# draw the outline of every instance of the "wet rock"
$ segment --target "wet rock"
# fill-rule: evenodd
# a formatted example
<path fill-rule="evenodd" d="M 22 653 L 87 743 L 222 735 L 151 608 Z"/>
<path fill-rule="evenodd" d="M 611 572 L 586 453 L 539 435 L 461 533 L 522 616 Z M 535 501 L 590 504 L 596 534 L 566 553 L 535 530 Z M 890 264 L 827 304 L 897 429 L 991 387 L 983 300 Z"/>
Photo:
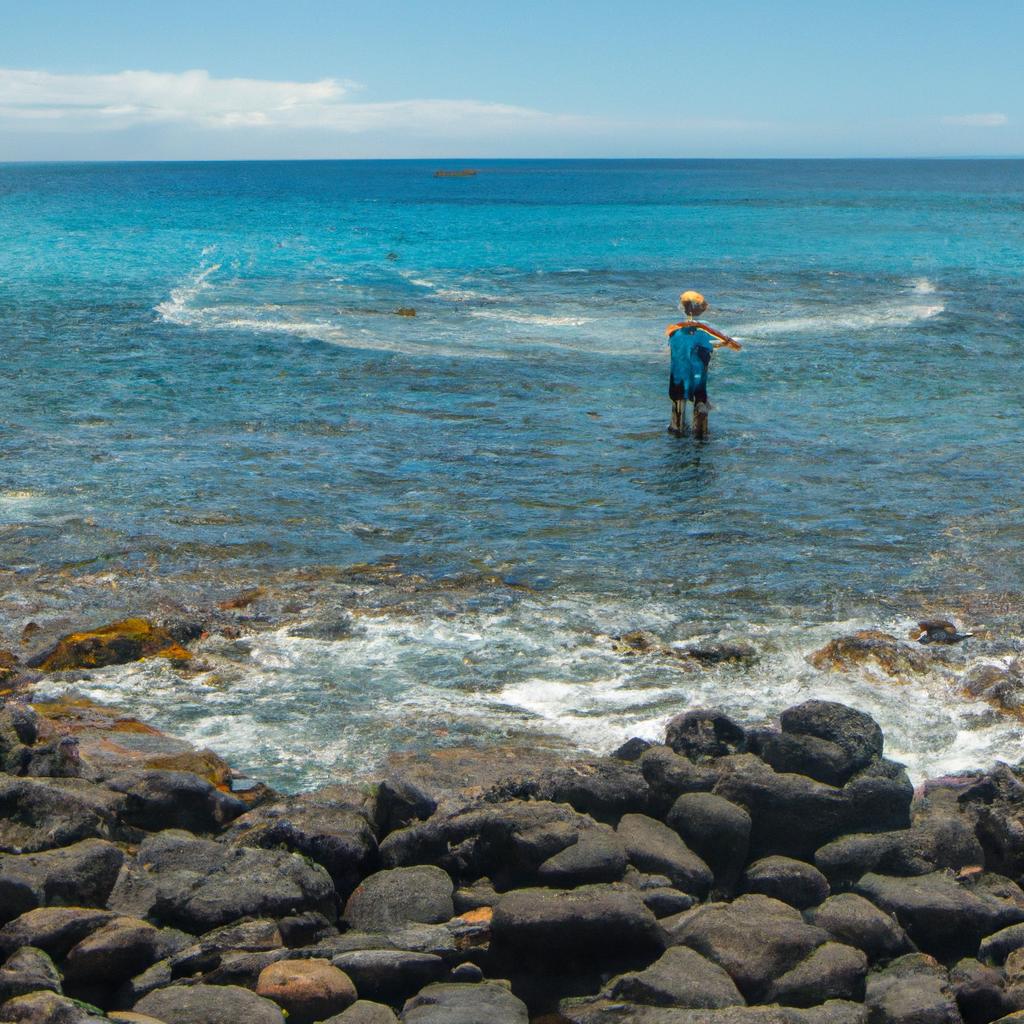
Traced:
<path fill-rule="evenodd" d="M 813 951 L 802 961 L 771 983 L 765 998 L 765 1002 L 804 1007 L 818 1005 L 829 999 L 860 1001 L 864 999 L 867 958 L 862 951 L 849 946 L 833 942 L 827 942 Z"/>
<path fill-rule="evenodd" d="M 637 737 L 633 737 L 618 747 L 611 756 L 620 760 L 631 762 L 636 762 L 653 744 L 649 741 Z"/>
<path fill-rule="evenodd" d="M 1018 716 L 1024 714 L 1024 664 L 1019 658 L 1008 665 L 982 665 L 971 670 L 962 681 L 963 688 L 968 695 L 983 699 L 1001 712 Z"/>
<path fill-rule="evenodd" d="M 0 1021 L 21 1024 L 92 1024 L 106 1019 L 102 1013 L 95 1008 L 50 991 L 29 994 L 13 998 L 0 1006 Z"/>
<path fill-rule="evenodd" d="M 748 747 L 777 772 L 799 774 L 833 786 L 842 786 L 857 769 L 856 765 L 838 744 L 813 736 L 765 731 L 750 734 Z"/>
<path fill-rule="evenodd" d="M 259 976 L 256 988 L 257 995 L 273 1001 L 285 1011 L 290 1024 L 311 1024 L 343 1011 L 356 1001 L 356 989 L 347 974 L 324 959 L 309 959 L 278 962 L 266 967 Z"/>
<path fill-rule="evenodd" d="M 119 774 L 105 783 L 109 788 L 126 796 L 122 818 L 127 824 L 146 831 L 158 831 L 173 828 L 199 833 L 217 832 L 226 824 L 247 810 L 247 805 L 237 797 L 220 791 L 207 780 L 191 772 L 177 771 L 146 770 Z"/>
<path fill-rule="evenodd" d="M 144 657 L 159 656 L 168 649 L 176 646 L 176 641 L 169 631 L 142 618 L 130 618 L 89 631 L 70 634 L 59 640 L 55 646 L 28 659 L 27 665 L 45 672 L 95 668 L 137 661 Z"/>
<path fill-rule="evenodd" d="M 868 1017 L 863 1005 L 832 999 L 820 1006 L 803 1009 L 793 1007 L 773 1006 L 728 1007 L 710 1010 L 656 1007 L 597 998 L 577 1001 L 568 999 L 561 1004 L 561 1018 L 569 1024 L 867 1024 Z"/>
<path fill-rule="evenodd" d="M 579 885 L 621 880 L 627 867 L 626 846 L 615 833 L 594 829 L 581 834 L 577 842 L 544 861 L 538 869 L 538 879 L 542 884 L 554 887 L 573 887 Z"/>
<path fill-rule="evenodd" d="M 869 715 L 848 706 L 823 700 L 811 700 L 784 710 L 780 717 L 783 733 L 808 736 L 836 744 L 849 758 L 854 769 L 863 768 L 883 753 L 883 734 L 881 728 Z"/>
<path fill-rule="evenodd" d="M 982 897 L 968 890 L 948 874 L 937 872 L 907 879 L 868 873 L 856 885 L 856 891 L 887 912 L 893 914 L 919 949 L 942 960 L 952 960 L 971 955 L 977 951 L 982 938 L 1005 926 L 1024 921 L 1024 909 L 1002 900 Z"/>
<path fill-rule="evenodd" d="M 564 805 L 543 801 L 516 801 L 484 803 L 446 813 L 439 811 L 428 820 L 393 832 L 381 842 L 380 859 L 386 868 L 422 864 L 436 864 L 459 882 L 471 882 L 482 877 L 490 877 L 500 889 L 536 880 L 537 869 L 545 860 L 578 841 L 581 832 L 596 827 L 593 820 Z"/>
<path fill-rule="evenodd" d="M 913 791 L 903 768 L 884 761 L 876 761 L 854 777 L 841 789 L 799 775 L 778 773 L 751 754 L 730 760 L 715 786 L 714 792 L 743 807 L 751 817 L 750 853 L 756 856 L 777 854 L 810 860 L 817 849 L 842 834 L 871 829 L 906 828 L 909 824 L 909 809 Z"/>
<path fill-rule="evenodd" d="M 931 661 L 925 654 L 887 633 L 876 630 L 863 630 L 851 635 L 834 639 L 808 657 L 809 664 L 821 670 L 849 671 L 870 663 L 890 677 L 901 678 L 926 673 L 931 668 Z"/>
<path fill-rule="evenodd" d="M 914 825 L 911 829 L 884 833 L 843 836 L 819 849 L 815 855 L 815 863 L 830 880 L 840 883 L 854 882 L 867 872 L 901 876 L 923 875 L 940 869 L 959 869 L 984 863 L 984 853 L 969 822 L 964 817 L 950 818 L 937 817 Z"/>
<path fill-rule="evenodd" d="M 418 866 L 384 870 L 369 876 L 353 892 L 345 907 L 343 918 L 351 928 L 369 931 L 384 931 L 409 922 L 440 923 L 448 920 L 454 915 L 453 884 L 450 877 L 441 869 L 433 866 Z"/>
<path fill-rule="evenodd" d="M 1024 875 L 1024 781 L 1017 770 L 1000 763 L 960 794 L 958 800 L 959 805 L 974 818 L 976 835 L 984 852 L 984 862 L 987 869 L 1015 879 Z"/>
<path fill-rule="evenodd" d="M 41 950 L 25 946 L 10 955 L 0 968 L 0 1005 L 10 999 L 38 991 L 62 992 L 61 977 L 51 958 Z"/>
<path fill-rule="evenodd" d="M 919 621 L 916 630 L 911 631 L 911 638 L 922 644 L 933 644 L 950 645 L 962 642 L 975 634 L 970 633 L 960 634 L 956 626 L 952 621 L 940 619 Z"/>
<path fill-rule="evenodd" d="M 492 907 L 497 900 L 498 894 L 489 878 L 482 878 L 470 885 L 456 890 L 453 897 L 453 901 L 456 914 L 461 914 L 484 907 Z"/>
<path fill-rule="evenodd" d="M 323 1024 L 398 1024 L 398 1019 L 389 1006 L 371 1001 L 361 999 L 340 1014 L 328 1018 Z"/>
<path fill-rule="evenodd" d="M 650 790 L 651 798 L 651 813 L 662 816 L 681 794 L 710 791 L 718 780 L 718 773 L 709 765 L 698 765 L 688 758 L 678 755 L 667 746 L 652 746 L 642 755 L 638 763 Z"/>
<path fill-rule="evenodd" d="M 1009 954 L 1020 948 L 1024 947 L 1024 923 L 1007 926 L 985 937 L 980 944 L 978 955 L 981 960 L 998 964 L 1004 963 Z"/>
<path fill-rule="evenodd" d="M 757 650 L 750 644 L 738 641 L 719 641 L 685 646 L 682 650 L 683 654 L 703 665 L 707 666 L 728 663 L 744 665 L 751 665 L 758 660 Z"/>
<path fill-rule="evenodd" d="M 185 945 L 189 939 L 173 931 L 162 931 L 139 919 L 118 917 L 93 932 L 76 944 L 69 952 L 64 963 L 65 985 L 69 993 L 93 1001 L 100 1001 L 99 992 L 114 989 Z"/>
<path fill-rule="evenodd" d="M 192 986 L 177 985 L 156 990 L 142 998 L 132 1009 L 136 1011 L 173 1024 L 278 1024 L 284 1024 L 285 1018 L 277 1004 L 248 990 L 233 986 L 217 986 L 201 984 Z"/>
<path fill-rule="evenodd" d="M 829 884 L 824 875 L 810 864 L 782 856 L 768 856 L 749 865 L 744 876 L 743 887 L 747 893 L 757 893 L 777 899 L 801 910 L 821 904 L 830 894 Z"/>
<path fill-rule="evenodd" d="M 920 954 L 910 954 L 897 960 L 881 971 L 870 975 L 867 980 L 865 1001 L 873 1024 L 962 1024 L 960 1013 L 948 983 L 946 972 L 933 960 Z"/>
<path fill-rule="evenodd" d="M 666 816 L 667 824 L 673 828 L 693 851 L 705 861 L 714 873 L 716 886 L 720 889 L 731 889 L 747 861 L 752 825 L 751 818 L 745 809 L 719 795 L 708 793 L 685 793 L 677 799 Z"/>
<path fill-rule="evenodd" d="M 589 970 L 596 965 L 611 966 L 662 952 L 665 947 L 665 938 L 654 916 L 634 890 L 594 885 L 571 890 L 521 889 L 503 895 L 495 908 L 492 923 L 492 950 L 501 957 L 513 959 L 520 968 L 529 962 L 545 973 L 552 970 L 568 973 L 573 963 L 585 961 Z"/>
<path fill-rule="evenodd" d="M 400 1004 L 427 985 L 441 980 L 449 972 L 445 962 L 439 955 L 405 950 L 356 950 L 334 956 L 331 962 L 350 977 L 361 997 L 394 1005 Z"/>
<path fill-rule="evenodd" d="M 667 1006 L 697 1008 L 715 1008 L 745 1005 L 745 1001 L 727 972 L 691 949 L 682 946 L 669 949 L 649 967 L 641 971 L 624 974 L 612 980 L 607 987 L 606 994 L 609 999 L 653 1006 Z"/>
<path fill-rule="evenodd" d="M 508 989 L 495 981 L 468 985 L 462 984 L 440 983 L 428 986 L 405 1004 L 401 1016 L 402 1024 L 528 1024 L 527 1007 Z"/>
<path fill-rule="evenodd" d="M 378 862 L 377 842 L 369 818 L 369 809 L 350 789 L 340 786 L 329 786 L 309 793 L 302 794 L 260 807 L 236 819 L 225 837 L 228 842 L 237 846 L 270 849 L 283 848 L 307 857 L 324 867 L 330 875 L 339 893 L 343 898 L 349 895 L 363 876 L 374 869 Z"/>
<path fill-rule="evenodd" d="M 666 732 L 666 745 L 676 753 L 696 761 L 709 758 L 716 758 L 742 751 L 745 747 L 746 732 L 723 712 L 717 709 L 700 709 L 686 712 L 673 718 L 668 724 Z"/>
<path fill-rule="evenodd" d="M 1021 999 L 1013 998 L 1006 990 L 1005 979 L 1001 972 L 972 958 L 964 958 L 950 970 L 949 979 L 951 989 L 965 1024 L 986 1024 L 1021 1009 Z"/>
<path fill-rule="evenodd" d="M 136 861 L 122 872 L 108 905 L 120 912 L 201 934 L 246 916 L 259 917 L 287 916 L 307 911 L 317 911 L 332 919 L 335 915 L 335 890 L 325 870 L 291 853 L 259 849 L 235 849 L 173 829 L 148 838 L 140 847 Z"/>
<path fill-rule="evenodd" d="M 379 835 L 384 836 L 415 821 L 425 820 L 431 816 L 437 808 L 437 800 L 413 782 L 400 776 L 392 776 L 382 781 L 378 787 L 375 809 L 375 821 Z"/>
<path fill-rule="evenodd" d="M 9 956 L 22 946 L 31 946 L 42 950 L 58 961 L 66 956 L 70 949 L 88 935 L 117 916 L 111 911 L 77 908 L 51 907 L 29 911 L 0 928 L 0 955 Z"/>
<path fill-rule="evenodd" d="M 0 925 L 40 906 L 104 906 L 115 884 L 124 856 L 121 850 L 110 842 L 88 839 L 64 848 L 22 855 L 0 855 Z"/>
<path fill-rule="evenodd" d="M 662 922 L 673 945 L 686 945 L 725 969 L 748 1001 L 761 1002 L 772 983 L 793 968 L 814 950 L 829 940 L 830 936 L 822 929 L 806 924 L 797 910 L 779 901 L 760 895 L 744 895 L 729 903 L 716 903 L 700 906 Z"/>
<path fill-rule="evenodd" d="M 838 941 L 862 950 L 871 962 L 892 959 L 914 950 L 904 930 L 894 918 L 880 909 L 863 897 L 853 893 L 842 893 L 830 897 L 806 914 L 808 923 L 824 929 Z"/>
<path fill-rule="evenodd" d="M 624 816 L 619 825 L 618 834 L 623 843 L 630 862 L 639 870 L 664 875 L 679 889 L 700 898 L 706 897 L 713 881 L 711 870 L 687 845 L 673 829 L 654 819 L 638 814 Z"/>
<path fill-rule="evenodd" d="M 32 853 L 70 845 L 89 838 L 115 839 L 118 830 L 117 817 L 123 806 L 123 797 L 97 785 L 79 779 L 67 778 L 41 780 L 0 775 L 0 852 L 15 853 Z"/>

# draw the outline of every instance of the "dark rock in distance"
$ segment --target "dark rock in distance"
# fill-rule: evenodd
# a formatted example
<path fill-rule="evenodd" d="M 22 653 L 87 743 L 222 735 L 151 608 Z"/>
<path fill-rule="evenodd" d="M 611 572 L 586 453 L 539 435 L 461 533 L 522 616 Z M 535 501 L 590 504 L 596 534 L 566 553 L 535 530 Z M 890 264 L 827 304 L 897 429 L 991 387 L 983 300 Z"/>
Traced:
<path fill-rule="evenodd" d="M 719 709 L 700 709 L 686 712 L 673 718 L 668 724 L 666 732 L 666 744 L 676 753 L 694 760 L 720 757 L 742 751 L 745 747 L 746 731 Z"/>

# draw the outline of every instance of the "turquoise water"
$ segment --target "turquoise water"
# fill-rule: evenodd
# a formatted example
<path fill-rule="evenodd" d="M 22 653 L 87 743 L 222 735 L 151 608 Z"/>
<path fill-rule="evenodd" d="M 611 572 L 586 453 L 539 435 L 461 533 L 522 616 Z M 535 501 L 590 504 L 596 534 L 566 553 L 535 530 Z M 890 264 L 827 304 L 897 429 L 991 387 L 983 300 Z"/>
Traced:
<path fill-rule="evenodd" d="M 898 747 L 923 770 L 955 766 L 958 756 L 1023 753 L 1015 727 L 966 707 L 949 675 L 898 692 L 872 678 L 824 678 L 802 662 L 815 642 L 857 624 L 902 629 L 918 611 L 945 611 L 1008 640 L 1018 637 L 1024 528 L 1021 330 L 1024 325 L 1024 161 L 650 161 L 644 162 L 482 162 L 475 178 L 435 179 L 433 163 L 379 162 L 0 166 L 0 449 L 0 625 L 10 641 L 28 619 L 127 604 L 221 598 L 232 579 L 292 587 L 297 569 L 389 560 L 425 579 L 414 609 L 359 619 L 342 639 L 300 637 L 292 627 L 208 649 L 217 676 L 180 677 L 155 666 L 102 673 L 80 685 L 229 751 L 239 762 L 288 786 L 364 765 L 399 747 L 538 732 L 603 749 L 629 731 L 652 732 L 680 704 L 714 699 L 750 716 L 771 713 L 785 697 L 826 689 L 891 717 Z M 709 321 L 743 341 L 742 353 L 718 352 L 711 370 L 712 438 L 704 445 L 667 436 L 665 324 L 678 317 L 674 299 L 690 286 L 710 297 Z M 672 640 L 748 636 L 764 649 L 758 670 L 689 674 L 615 655 L 604 635 L 644 626 Z M 346 611 L 345 592 L 308 584 L 288 612 L 308 624 Z M 484 581 L 454 600 L 444 581 L 476 575 Z"/>

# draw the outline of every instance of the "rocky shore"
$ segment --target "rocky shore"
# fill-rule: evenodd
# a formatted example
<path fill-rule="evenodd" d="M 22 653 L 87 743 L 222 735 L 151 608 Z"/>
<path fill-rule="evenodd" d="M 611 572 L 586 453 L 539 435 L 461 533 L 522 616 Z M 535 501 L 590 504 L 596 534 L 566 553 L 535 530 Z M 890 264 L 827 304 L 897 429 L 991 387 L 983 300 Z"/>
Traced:
<path fill-rule="evenodd" d="M 1024 1011 L 1024 772 L 1010 766 L 928 782 L 914 790 L 902 766 L 884 757 L 882 730 L 868 715 L 840 704 L 812 700 L 786 710 L 774 725 L 737 723 L 716 709 L 685 709 L 669 723 L 663 744 L 634 739 L 606 758 L 517 749 L 453 750 L 399 758 L 376 784 L 338 784 L 291 796 L 239 777 L 218 757 L 88 701 L 33 704 L 29 685 L 40 674 L 152 656 L 187 662 L 193 626 L 129 621 L 65 637 L 25 664 L 0 662 L 10 688 L 0 714 L 0 1021 L 57 1024 L 110 1020 L 171 1024 L 528 1024 L 986 1024 Z M 918 649 L 875 634 L 851 639 L 816 655 L 824 662 L 861 655 L 912 662 Z"/>

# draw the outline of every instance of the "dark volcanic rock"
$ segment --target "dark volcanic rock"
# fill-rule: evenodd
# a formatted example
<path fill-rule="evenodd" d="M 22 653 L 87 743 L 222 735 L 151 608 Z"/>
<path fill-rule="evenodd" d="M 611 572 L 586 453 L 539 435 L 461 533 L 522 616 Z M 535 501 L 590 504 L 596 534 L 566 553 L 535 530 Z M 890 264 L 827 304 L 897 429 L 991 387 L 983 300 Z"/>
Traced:
<path fill-rule="evenodd" d="M 495 982 L 484 982 L 477 984 L 434 984 L 427 987 L 405 1004 L 401 1016 L 402 1024 L 529 1024 L 526 1005 L 503 986 Z"/>
<path fill-rule="evenodd" d="M 175 986 L 159 989 L 142 998 L 133 1008 L 135 1012 L 176 1024 L 284 1024 L 285 1018 L 281 1010 L 275 1003 L 248 990 L 232 986 L 213 986 L 200 984 L 192 986 Z"/>
<path fill-rule="evenodd" d="M 49 991 L 42 991 L 16 997 L 0 1006 L 0 1021 L 22 1024 L 92 1024 L 108 1019 L 98 1011 L 62 995 Z"/>
<path fill-rule="evenodd" d="M 38 991 L 49 991 L 61 993 L 61 977 L 49 956 L 41 950 L 30 947 L 22 947 L 10 956 L 0 968 L 0 1004 L 10 999 Z"/>
<path fill-rule="evenodd" d="M 883 761 L 876 761 L 854 777 L 841 789 L 818 782 L 801 775 L 778 773 L 752 755 L 733 759 L 717 781 L 714 792 L 745 808 L 752 819 L 750 847 L 755 856 L 781 854 L 801 859 L 811 859 L 818 848 L 840 835 L 861 830 L 903 828 L 909 826 L 909 809 L 913 791 L 903 769 Z"/>
<path fill-rule="evenodd" d="M 769 897 L 745 894 L 731 903 L 717 903 L 700 906 L 662 922 L 674 943 L 688 946 L 725 969 L 748 1001 L 761 1001 L 774 981 L 784 975 L 831 938 L 825 930 L 806 924 L 796 909 Z"/>
<path fill-rule="evenodd" d="M 399 776 L 393 776 L 382 781 L 378 788 L 375 807 L 375 821 L 379 835 L 384 836 L 417 820 L 425 820 L 431 816 L 437 808 L 437 800 L 410 780 Z"/>
<path fill-rule="evenodd" d="M 564 805 L 541 801 L 515 801 L 483 803 L 449 813 L 439 811 L 428 820 L 391 833 L 380 845 L 381 860 L 385 867 L 435 863 L 461 884 L 487 876 L 501 888 L 535 881 L 540 864 L 577 841 L 582 831 L 596 827 L 594 821 Z"/>
<path fill-rule="evenodd" d="M 35 909 L 24 914 L 0 928 L 0 955 L 8 956 L 23 946 L 31 946 L 42 950 L 55 959 L 61 960 L 76 943 L 117 916 L 109 911 L 79 908 L 54 907 Z"/>
<path fill-rule="evenodd" d="M 36 907 L 55 905 L 104 907 L 115 883 L 125 855 L 119 848 L 106 841 L 91 839 L 60 849 L 21 855 L 0 855 L 0 925 Z"/>
<path fill-rule="evenodd" d="M 146 770 L 122 773 L 107 781 L 107 787 L 126 795 L 122 819 L 128 824 L 146 831 L 160 831 L 166 829 L 183 829 L 198 833 L 213 833 L 247 810 L 246 804 L 236 797 L 220 791 L 207 780 L 190 772 L 179 771 Z"/>
<path fill-rule="evenodd" d="M 867 958 L 862 951 L 849 946 L 833 942 L 827 942 L 816 949 L 798 964 L 772 982 L 765 998 L 766 1002 L 805 1007 L 821 1004 L 829 999 L 860 1001 L 864 998 Z"/>
<path fill-rule="evenodd" d="M 666 732 L 666 744 L 676 753 L 694 760 L 705 758 L 715 758 L 742 751 L 745 747 L 746 732 L 723 712 L 717 709 L 701 709 L 686 712 L 673 718 L 668 724 Z"/>
<path fill-rule="evenodd" d="M 642 755 L 638 764 L 649 786 L 651 798 L 651 813 L 664 814 L 681 794 L 699 792 L 709 792 L 717 781 L 718 775 L 713 766 L 706 764 L 698 765 L 689 759 L 678 755 L 667 746 L 652 746 Z"/>
<path fill-rule="evenodd" d="M 433 866 L 415 866 L 381 871 L 369 876 L 355 890 L 349 898 L 344 911 L 344 919 L 351 928 L 368 931 L 386 931 L 396 926 L 412 922 L 427 923 L 440 923 L 448 920 L 454 916 L 453 885 L 450 877 L 441 869 Z"/>
<path fill-rule="evenodd" d="M 369 809 L 351 789 L 341 786 L 329 786 L 309 793 L 301 794 L 257 808 L 235 820 L 226 836 L 227 842 L 238 846 L 269 849 L 283 848 L 309 858 L 324 867 L 330 875 L 340 895 L 345 898 L 365 875 L 376 868 L 378 861 L 377 841 L 371 826 Z"/>
<path fill-rule="evenodd" d="M 630 863 L 641 871 L 665 875 L 677 889 L 701 898 L 707 897 L 713 880 L 712 873 L 702 859 L 692 852 L 676 832 L 661 822 L 643 815 L 625 815 L 619 824 L 618 834 L 624 844 Z"/>
<path fill-rule="evenodd" d="M 1022 1000 L 1007 993 L 1005 976 L 1001 972 L 972 958 L 964 958 L 951 969 L 949 976 L 950 986 L 965 1024 L 987 1024 L 1022 1008 Z"/>
<path fill-rule="evenodd" d="M 15 778 L 0 774 L 0 852 L 29 853 L 66 846 L 85 839 L 116 837 L 118 815 L 123 806 L 123 797 L 97 785 L 78 779 L 67 778 L 49 779 Z"/>
<path fill-rule="evenodd" d="M 808 656 L 809 663 L 820 670 L 832 670 L 847 671 L 871 662 L 884 673 L 894 678 L 905 678 L 928 672 L 932 663 L 926 654 L 893 636 L 877 630 L 863 630 L 851 635 L 834 639 L 817 651 Z"/>
<path fill-rule="evenodd" d="M 492 950 L 500 955 L 536 965 L 541 971 L 565 971 L 568 961 L 579 960 L 610 966 L 659 953 L 665 948 L 665 938 L 654 916 L 635 891 L 625 888 L 594 885 L 571 890 L 525 889 L 513 891 L 502 896 L 495 909 L 492 924 Z"/>
<path fill-rule="evenodd" d="M 975 954 L 983 937 L 1007 925 L 1024 921 L 1024 909 L 1002 900 L 982 897 L 969 890 L 945 873 L 938 872 L 911 878 L 899 878 L 874 874 L 866 874 L 856 886 L 856 891 L 884 910 L 893 914 L 919 949 L 942 960 L 952 960 Z"/>
<path fill-rule="evenodd" d="M 613 752 L 612 757 L 629 762 L 636 762 L 653 745 L 650 741 L 637 737 L 633 737 L 622 744 Z"/>
<path fill-rule="evenodd" d="M 871 962 L 892 959 L 914 950 L 904 930 L 893 916 L 881 910 L 862 896 L 852 893 L 843 893 L 830 897 L 805 915 L 809 923 L 824 929 L 838 941 L 862 950 Z"/>
<path fill-rule="evenodd" d="M 398 1019 L 390 1008 L 386 1005 L 368 1000 L 360 999 L 346 1010 L 326 1020 L 322 1024 L 398 1024 Z"/>
<path fill-rule="evenodd" d="M 865 1001 L 868 1007 L 872 1024 L 961 1024 L 960 1014 L 948 982 L 945 970 L 929 957 L 911 953 L 897 960 L 881 971 L 870 975 L 867 981 Z"/>
<path fill-rule="evenodd" d="M 840 748 L 850 760 L 852 771 L 864 767 L 883 753 L 883 736 L 881 728 L 869 715 L 841 704 L 819 700 L 811 700 L 785 710 L 780 717 L 783 733 L 809 736 L 834 744 Z"/>
<path fill-rule="evenodd" d="M 824 875 L 808 863 L 781 856 L 770 856 L 757 861 L 748 866 L 744 876 L 743 889 L 749 893 L 757 893 L 775 898 L 801 910 L 818 905 L 830 895 L 830 888 Z"/>
<path fill-rule="evenodd" d="M 653 964 L 642 971 L 624 974 L 612 980 L 607 987 L 606 993 L 609 999 L 649 1005 L 697 1008 L 714 1008 L 745 1005 L 744 1000 L 727 972 L 688 947 L 678 946 L 669 949 Z"/>
<path fill-rule="evenodd" d="M 648 1006 L 597 997 L 580 1000 L 564 1000 L 560 1007 L 561 1017 L 556 1019 L 573 1024 L 868 1024 L 868 1014 L 861 1004 L 837 1000 L 831 1000 L 819 1006 L 803 1009 L 786 1006 L 768 1006 L 730 1007 L 714 1009 L 691 1009 Z"/>
<path fill-rule="evenodd" d="M 976 834 L 984 852 L 986 869 L 1019 879 L 1024 873 L 1024 783 L 1018 771 L 1004 764 L 998 764 L 959 795 L 959 804 L 976 819 Z"/>
<path fill-rule="evenodd" d="M 1018 949 L 1024 947 L 1024 923 L 1007 926 L 987 936 L 982 940 L 978 953 L 979 958 L 986 961 L 999 964 L 1004 963 L 1008 955 Z"/>
<path fill-rule="evenodd" d="M 179 831 L 170 830 L 147 839 L 140 847 L 136 861 L 123 872 L 110 899 L 110 906 L 123 913 L 201 933 L 246 916 L 287 916 L 306 911 L 319 911 L 332 920 L 336 913 L 335 891 L 328 874 L 320 867 L 290 853 L 259 849 L 235 849 Z"/>
<path fill-rule="evenodd" d="M 842 786 L 860 766 L 838 744 L 810 735 L 801 735 L 783 732 L 754 733 L 749 742 L 749 749 L 758 755 L 777 772 L 801 774 L 833 786 Z"/>
<path fill-rule="evenodd" d="M 984 854 L 969 823 L 963 817 L 951 818 L 936 817 L 914 825 L 911 829 L 882 833 L 843 836 L 822 847 L 815 855 L 815 862 L 825 875 L 835 882 L 854 882 L 867 872 L 901 876 L 923 875 L 939 869 L 956 869 L 983 864 Z"/>
<path fill-rule="evenodd" d="M 69 993 L 85 998 L 92 998 L 97 990 L 113 989 L 184 946 L 190 940 L 172 930 L 162 931 L 139 919 L 118 917 L 104 925 L 84 938 L 68 952 L 64 965 L 65 985 Z"/>
<path fill-rule="evenodd" d="M 331 962 L 350 977 L 361 997 L 393 1004 L 400 1004 L 425 986 L 443 979 L 448 972 L 448 967 L 442 958 L 434 954 L 401 950 L 380 949 L 376 950 L 355 950 L 334 956 Z"/>
<path fill-rule="evenodd" d="M 746 810 L 721 796 L 710 793 L 688 793 L 680 796 L 667 814 L 666 821 L 699 856 L 707 863 L 714 873 L 716 883 L 719 888 L 732 888 L 747 860 L 752 823 Z"/>
<path fill-rule="evenodd" d="M 566 848 L 542 863 L 538 870 L 538 879 L 542 884 L 554 887 L 573 887 L 579 885 L 622 880 L 627 866 L 626 846 L 616 833 L 594 829 L 582 833 L 575 844 Z M 626 815 L 623 820 L 634 816 Z"/>

